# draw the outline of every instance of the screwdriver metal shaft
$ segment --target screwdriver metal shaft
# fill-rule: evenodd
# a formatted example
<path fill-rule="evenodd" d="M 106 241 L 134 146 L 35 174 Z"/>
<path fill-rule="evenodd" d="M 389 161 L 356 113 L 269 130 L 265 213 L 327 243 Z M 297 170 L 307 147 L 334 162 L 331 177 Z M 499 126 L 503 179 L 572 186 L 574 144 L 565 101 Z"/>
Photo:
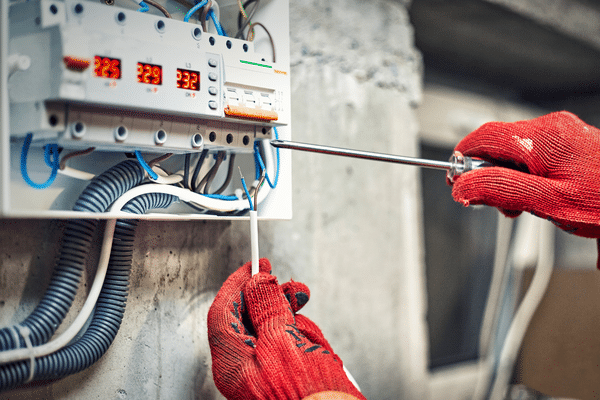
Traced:
<path fill-rule="evenodd" d="M 452 181 L 456 177 L 467 171 L 494 165 L 486 161 L 477 158 L 465 157 L 459 154 L 453 155 L 448 162 L 411 157 L 349 149 L 326 146 L 282 140 L 271 140 L 271 145 L 280 148 L 311 152 L 379 161 L 412 165 L 428 168 L 439 169 L 448 171 L 448 178 Z"/>
<path fill-rule="evenodd" d="M 451 162 L 438 161 L 412 157 L 402 156 L 348 149 L 290 141 L 280 140 L 271 140 L 271 145 L 275 147 L 296 150 L 349 157 L 372 160 L 412 165 L 437 169 L 448 170 L 452 168 Z"/>

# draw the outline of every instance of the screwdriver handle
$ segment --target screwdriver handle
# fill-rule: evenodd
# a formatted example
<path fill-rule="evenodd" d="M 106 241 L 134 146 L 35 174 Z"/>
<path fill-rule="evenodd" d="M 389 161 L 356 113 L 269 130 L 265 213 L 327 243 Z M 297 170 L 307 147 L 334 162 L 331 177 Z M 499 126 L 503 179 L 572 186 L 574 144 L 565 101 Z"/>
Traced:
<path fill-rule="evenodd" d="M 479 158 L 473 157 L 463 156 L 461 152 L 455 151 L 451 157 L 450 156 L 449 162 L 451 165 L 447 172 L 447 177 L 449 182 L 453 183 L 456 178 L 466 172 L 486 167 L 494 166 L 494 164 Z"/>

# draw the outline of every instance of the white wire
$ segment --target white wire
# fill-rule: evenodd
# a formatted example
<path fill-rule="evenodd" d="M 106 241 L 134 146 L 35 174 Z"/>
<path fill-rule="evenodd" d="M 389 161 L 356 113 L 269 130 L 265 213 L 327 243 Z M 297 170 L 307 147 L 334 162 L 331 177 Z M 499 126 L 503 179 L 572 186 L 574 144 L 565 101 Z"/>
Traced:
<path fill-rule="evenodd" d="M 150 180 L 156 183 L 169 185 L 178 183 L 183 181 L 183 175 L 179 173 L 169 175 L 165 173 L 162 169 L 157 166 L 153 166 L 152 169 L 158 175 L 158 179 L 153 179 L 149 177 Z M 147 177 L 149 175 L 146 173 Z"/>
<path fill-rule="evenodd" d="M 480 361 L 478 366 L 479 371 L 472 400 L 483 400 L 487 394 L 490 382 L 493 365 L 494 354 L 491 346 L 494 340 L 499 310 L 501 307 L 501 294 L 504 293 L 507 280 L 505 278 L 508 274 L 509 266 L 507 262 L 510 246 L 511 234 L 513 223 L 513 219 L 504 217 L 500 212 L 497 212 L 497 220 L 496 241 L 493 266 L 493 272 L 483 318 L 479 340 Z"/>
<path fill-rule="evenodd" d="M 63 169 L 59 169 L 58 172 L 60 174 L 74 178 L 82 180 L 88 180 L 86 181 L 92 180 L 95 176 L 96 175 L 90 173 L 72 168 L 68 166 L 67 166 Z"/>
<path fill-rule="evenodd" d="M 539 244 L 538 263 L 532 281 L 522 302 L 512 322 L 507 335 L 501 352 L 497 370 L 496 378 L 492 389 L 490 399 L 495 400 L 500 400 L 504 399 L 506 394 L 508 385 L 513 372 L 514 364 L 524 336 L 531 320 L 535 312 L 545 293 L 552 274 L 554 262 L 554 241 L 555 229 L 553 225 L 546 221 L 542 221 L 539 231 Z"/>
<path fill-rule="evenodd" d="M 78 315 L 69 328 L 53 340 L 42 345 L 31 348 L 16 349 L 0 352 L 0 364 L 9 363 L 34 357 L 41 357 L 52 353 L 59 350 L 68 344 L 80 331 L 87 321 L 95 306 L 102 287 L 108 266 L 116 222 L 113 218 L 112 220 L 107 220 L 104 235 L 98 266 L 92 287 L 84 304 Z"/>
<path fill-rule="evenodd" d="M 156 165 L 151 168 L 156 172 L 159 177 L 155 180 L 149 177 L 150 180 L 156 183 L 163 184 L 173 184 L 181 182 L 184 176 L 178 173 L 170 175 L 165 175 L 163 171 L 159 168 Z M 88 181 L 93 179 L 96 175 L 83 171 L 79 170 L 66 166 L 63 170 L 59 169 L 58 172 L 63 175 L 82 180 Z"/>
<path fill-rule="evenodd" d="M 251 240 L 251 267 L 252 275 L 256 275 L 259 271 L 259 254 L 258 233 L 258 229 L 257 210 L 251 210 L 250 212 Z"/>

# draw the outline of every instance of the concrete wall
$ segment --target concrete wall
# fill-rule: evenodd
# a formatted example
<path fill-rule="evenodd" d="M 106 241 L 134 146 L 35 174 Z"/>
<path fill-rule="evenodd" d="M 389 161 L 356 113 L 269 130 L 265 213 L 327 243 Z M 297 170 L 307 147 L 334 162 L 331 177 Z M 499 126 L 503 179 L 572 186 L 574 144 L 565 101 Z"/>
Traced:
<path fill-rule="evenodd" d="M 303 312 L 318 323 L 369 399 L 425 398 L 426 352 L 424 283 L 417 168 L 299 153 L 293 155 L 293 220 L 260 222 L 261 254 L 270 258 L 281 283 L 291 277 L 309 284 L 313 296 Z M 119 334 L 106 355 L 90 369 L 47 386 L 0 394 L 0 399 L 125 399 L 221 399 L 212 381 L 206 331 L 206 314 L 215 294 L 226 277 L 250 257 L 248 223 L 239 221 L 173 222 L 146 222 L 141 222 L 137 232 L 129 303 Z M 413 37 L 404 2 L 383 0 L 365 2 L 356 0 L 290 1 L 292 79 L 293 135 L 296 140 L 409 155 L 417 155 L 417 127 L 414 108 L 421 98 L 421 60 L 413 45 Z M 21 320 L 35 306 L 51 272 L 64 222 L 36 220 L 0 220 L 0 324 L 4 326 Z M 75 309 L 82 303 L 86 288 L 81 288 Z M 91 261 L 87 281 L 95 269 Z"/>

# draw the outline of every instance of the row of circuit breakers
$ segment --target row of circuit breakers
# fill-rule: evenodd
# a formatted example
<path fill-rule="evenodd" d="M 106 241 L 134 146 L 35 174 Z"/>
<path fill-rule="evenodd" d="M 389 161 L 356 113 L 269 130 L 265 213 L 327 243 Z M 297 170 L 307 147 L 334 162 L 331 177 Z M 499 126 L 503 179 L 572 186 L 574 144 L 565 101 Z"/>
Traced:
<path fill-rule="evenodd" d="M 54 142 L 65 148 L 95 148 L 100 150 L 129 151 L 136 149 L 145 151 L 184 153 L 204 148 L 251 152 L 256 139 L 271 138 L 272 127 L 290 124 L 290 84 L 288 71 L 271 61 L 271 54 L 260 55 L 254 52 L 254 43 L 204 32 L 199 25 L 85 1 L 64 1 L 40 0 L 11 5 L 9 18 L 10 28 L 9 53 L 26 61 L 27 67 L 9 76 L 10 122 L 11 137 L 20 138 L 31 132 L 39 139 Z"/>

